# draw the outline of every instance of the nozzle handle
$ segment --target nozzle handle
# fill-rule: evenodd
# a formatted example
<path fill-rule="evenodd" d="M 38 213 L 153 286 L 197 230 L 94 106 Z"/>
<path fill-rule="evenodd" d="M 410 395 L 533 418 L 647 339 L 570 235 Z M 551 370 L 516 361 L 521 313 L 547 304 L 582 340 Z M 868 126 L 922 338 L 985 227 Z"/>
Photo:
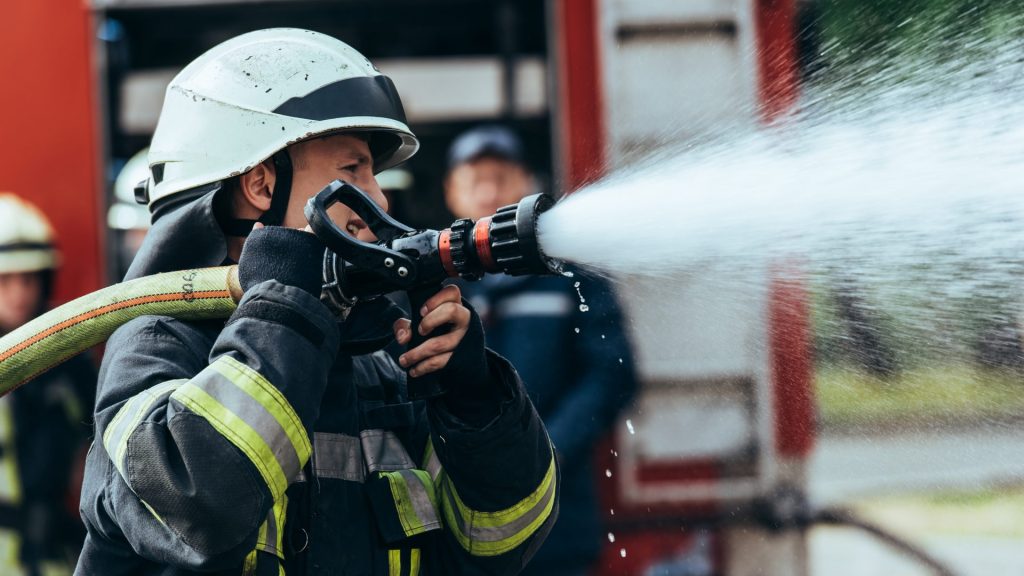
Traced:
<path fill-rule="evenodd" d="M 362 218 L 367 225 L 382 242 L 387 243 L 404 234 L 416 231 L 395 220 L 385 212 L 362 190 L 345 182 L 336 179 L 307 201 L 304 213 L 315 235 L 331 250 L 345 260 L 390 281 L 399 287 L 407 287 L 414 282 L 418 266 L 406 255 L 384 245 L 361 241 L 348 234 L 333 221 L 327 210 L 336 203 L 344 204 Z"/>
<path fill-rule="evenodd" d="M 419 335 L 419 328 L 422 318 L 420 311 L 428 299 L 440 290 L 441 284 L 437 285 L 419 286 L 408 291 L 411 310 L 411 339 L 408 346 L 410 350 L 420 345 L 430 337 L 441 335 L 447 332 L 447 328 L 441 327 L 436 329 L 428 336 Z M 437 397 L 447 393 L 447 388 L 443 385 L 439 372 L 432 372 L 419 377 L 409 377 L 407 381 L 407 392 L 410 400 L 419 400 Z"/>

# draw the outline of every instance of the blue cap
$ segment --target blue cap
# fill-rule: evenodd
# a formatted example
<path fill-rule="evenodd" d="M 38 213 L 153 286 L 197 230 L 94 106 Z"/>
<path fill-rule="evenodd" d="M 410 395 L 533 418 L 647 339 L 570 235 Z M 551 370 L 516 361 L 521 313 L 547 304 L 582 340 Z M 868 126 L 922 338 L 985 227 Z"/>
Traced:
<path fill-rule="evenodd" d="M 494 157 L 525 165 L 522 142 L 516 134 L 505 126 L 489 125 L 472 129 L 463 133 L 455 139 L 448 151 L 448 169 L 450 170 L 462 164 L 473 161 L 482 157 Z"/>

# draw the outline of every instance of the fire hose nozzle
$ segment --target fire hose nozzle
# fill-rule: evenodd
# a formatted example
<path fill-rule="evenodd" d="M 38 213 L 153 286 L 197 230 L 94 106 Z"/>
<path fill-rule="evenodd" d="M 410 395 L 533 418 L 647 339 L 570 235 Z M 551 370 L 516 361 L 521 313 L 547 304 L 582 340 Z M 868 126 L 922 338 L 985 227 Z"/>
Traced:
<path fill-rule="evenodd" d="M 554 198 L 543 193 L 526 197 L 516 204 L 503 207 L 494 214 L 477 220 L 463 219 L 442 230 L 415 230 L 395 220 L 363 192 L 351 184 L 335 180 L 307 203 L 305 213 L 313 231 L 326 245 L 324 285 L 325 293 L 335 293 L 328 300 L 352 304 L 358 299 L 382 295 L 390 292 L 440 284 L 447 278 L 461 277 L 472 281 L 490 273 L 502 273 L 515 276 L 530 274 L 553 274 L 562 272 L 562 262 L 545 255 L 538 241 L 537 227 L 540 214 L 554 206 Z M 364 242 L 348 235 L 329 219 L 327 209 L 340 201 L 358 214 L 379 239 L 376 243 Z"/>
<path fill-rule="evenodd" d="M 537 238 L 537 225 L 540 214 L 554 206 L 554 200 L 547 194 L 535 194 L 524 198 L 518 203 L 500 208 L 494 215 L 474 221 L 468 219 L 458 220 L 448 229 L 441 231 L 439 242 L 441 259 L 448 276 L 476 280 L 486 273 L 502 273 L 514 276 L 533 274 L 545 274 L 560 273 L 564 263 L 544 255 Z"/>

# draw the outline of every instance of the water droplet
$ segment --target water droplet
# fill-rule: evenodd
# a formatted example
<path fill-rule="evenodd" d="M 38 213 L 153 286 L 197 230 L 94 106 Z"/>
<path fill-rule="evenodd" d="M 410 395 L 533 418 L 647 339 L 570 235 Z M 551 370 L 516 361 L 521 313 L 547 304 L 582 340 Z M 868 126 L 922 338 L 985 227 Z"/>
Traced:
<path fill-rule="evenodd" d="M 574 273 L 571 271 L 562 271 L 562 275 L 570 278 L 574 277 Z"/>
<path fill-rule="evenodd" d="M 615 537 L 613 533 L 609 532 L 608 534 L 608 538 L 609 542 L 614 543 L 615 541 Z"/>
<path fill-rule="evenodd" d="M 580 304 L 579 306 L 579 310 L 582 312 L 586 312 L 589 311 L 589 306 L 584 304 Z"/>
<path fill-rule="evenodd" d="M 601 334 L 601 339 L 606 339 L 606 336 L 603 334 Z"/>
<path fill-rule="evenodd" d="M 576 327 L 577 328 L 574 328 L 575 333 L 579 334 L 580 332 L 580 328 Z"/>
<path fill-rule="evenodd" d="M 628 555 L 625 548 L 621 548 L 623 549 L 620 549 L 620 555 L 623 559 L 624 558 Z"/>
<path fill-rule="evenodd" d="M 611 476 L 612 478 L 612 472 L 610 469 L 606 469 L 606 477 L 610 478 Z"/>
<path fill-rule="evenodd" d="M 626 424 L 628 430 L 631 435 L 635 434 L 635 430 L 632 422 L 631 419 L 627 419 Z"/>
<path fill-rule="evenodd" d="M 610 515 L 614 516 L 615 514 L 615 512 L 613 508 L 611 509 L 610 510 Z"/>
<path fill-rule="evenodd" d="M 621 358 L 619 358 L 618 361 L 621 364 L 623 364 L 623 359 Z"/>
<path fill-rule="evenodd" d="M 574 284 L 574 288 L 579 288 L 581 284 L 581 282 L 577 281 Z"/>

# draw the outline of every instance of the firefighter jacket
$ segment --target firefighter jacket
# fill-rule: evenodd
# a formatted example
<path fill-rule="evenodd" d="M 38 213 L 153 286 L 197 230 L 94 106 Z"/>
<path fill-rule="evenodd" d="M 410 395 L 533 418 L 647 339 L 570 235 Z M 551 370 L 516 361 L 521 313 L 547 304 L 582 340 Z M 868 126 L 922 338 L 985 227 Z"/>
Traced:
<path fill-rule="evenodd" d="M 84 530 L 68 505 L 68 496 L 79 487 L 71 483 L 80 476 L 81 455 L 88 440 L 92 392 L 95 386 L 95 367 L 84 357 L 77 357 L 45 373 L 0 399 L 0 574 L 12 576 L 70 575 L 73 565 L 67 561 L 81 546 Z"/>
<path fill-rule="evenodd" d="M 404 396 L 404 373 L 384 353 L 367 353 L 386 344 L 391 321 L 385 304 L 358 306 L 345 322 L 337 322 L 317 299 L 300 289 L 270 279 L 249 289 L 230 320 L 186 323 L 163 317 L 143 317 L 121 327 L 109 341 L 101 370 L 96 406 L 96 439 L 88 457 L 81 507 L 88 533 L 76 575 L 179 575 L 199 573 L 275 575 L 439 575 L 519 573 L 557 517 L 558 472 L 551 443 L 514 370 L 504 359 L 489 353 L 490 385 L 500 387 L 503 398 L 492 421 L 474 427 L 449 412 L 442 401 L 409 403 Z M 188 243 L 216 233 L 199 216 L 213 211 L 209 195 L 163 221 L 193 226 Z M 151 249 L 175 240 L 158 219 L 143 248 L 142 270 L 164 268 Z M 215 249 L 204 258 L 223 257 Z"/>

